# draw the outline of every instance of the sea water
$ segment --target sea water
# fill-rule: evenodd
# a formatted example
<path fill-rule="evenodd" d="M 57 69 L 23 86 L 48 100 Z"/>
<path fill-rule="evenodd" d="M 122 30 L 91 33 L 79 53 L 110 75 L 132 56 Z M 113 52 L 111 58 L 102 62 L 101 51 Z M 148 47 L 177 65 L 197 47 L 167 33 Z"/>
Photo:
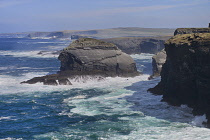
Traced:
<path fill-rule="evenodd" d="M 147 92 L 147 89 L 155 86 L 161 79 L 147 80 L 152 71 L 151 62 L 152 55 L 148 54 L 132 55 L 137 65 L 138 70 L 142 72 L 142 75 L 132 78 L 122 78 L 118 77 L 114 78 L 109 77 L 100 81 L 96 81 L 93 79 L 79 80 L 73 81 L 73 85 L 69 86 L 51 86 L 39 84 L 27 85 L 29 84 L 20 84 L 20 82 L 27 80 L 36 76 L 42 76 L 47 74 L 56 73 L 59 69 L 60 62 L 57 59 L 57 54 L 48 53 L 54 51 L 61 50 L 69 45 L 70 40 L 46 39 L 7 38 L 0 38 L 0 139 L 17 140 L 15 139 L 60 140 L 151 140 L 155 139 L 166 140 L 210 140 L 210 129 L 205 128 L 201 123 L 206 120 L 205 116 L 198 116 L 194 117 L 191 113 L 192 109 L 184 105 L 180 107 L 171 106 L 166 103 L 161 101 L 162 96 L 156 96 Z M 39 54 L 40 50 L 45 53 Z"/>

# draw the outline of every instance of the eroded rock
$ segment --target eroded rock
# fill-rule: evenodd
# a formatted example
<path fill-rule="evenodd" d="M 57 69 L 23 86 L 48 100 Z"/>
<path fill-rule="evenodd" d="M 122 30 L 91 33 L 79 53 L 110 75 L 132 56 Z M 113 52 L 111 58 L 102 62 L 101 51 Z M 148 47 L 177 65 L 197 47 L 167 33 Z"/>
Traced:
<path fill-rule="evenodd" d="M 186 104 L 193 108 L 193 115 L 201 115 L 206 114 L 208 120 L 208 124 L 210 124 L 210 64 L 210 33 L 194 33 L 192 34 L 183 34 L 177 35 L 165 42 L 165 48 L 167 56 L 166 62 L 163 66 L 161 74 L 161 82 L 155 87 L 149 90 L 150 92 L 163 95 L 163 100 L 171 104 L 176 105 Z"/>
<path fill-rule="evenodd" d="M 120 50 L 119 50 L 117 46 L 111 43 L 106 42 L 99 40 L 88 38 L 82 38 L 73 42 L 66 48 L 61 52 L 58 58 L 61 62 L 60 71 L 56 74 L 49 75 L 41 77 L 36 77 L 30 80 L 23 82 L 24 83 L 35 84 L 33 83 L 41 82 L 47 85 L 55 85 L 60 84 L 69 85 L 72 83 L 68 80 L 77 76 L 83 76 L 87 75 L 88 76 L 92 75 L 94 77 L 99 77 L 101 80 L 101 76 L 106 77 L 113 77 L 117 76 L 126 77 L 130 77 L 139 75 L 139 72 L 137 70 L 136 65 L 133 59 L 128 55 Z"/>
<path fill-rule="evenodd" d="M 210 33 L 210 28 L 179 28 L 175 30 L 174 35 L 174 36 L 178 34 L 185 34 L 200 33 Z"/>
<path fill-rule="evenodd" d="M 162 67 L 166 60 L 166 53 L 164 48 L 163 50 L 159 52 L 152 57 L 152 61 L 153 73 L 149 78 L 149 79 L 153 79 L 154 78 L 159 77 L 162 69 Z"/>

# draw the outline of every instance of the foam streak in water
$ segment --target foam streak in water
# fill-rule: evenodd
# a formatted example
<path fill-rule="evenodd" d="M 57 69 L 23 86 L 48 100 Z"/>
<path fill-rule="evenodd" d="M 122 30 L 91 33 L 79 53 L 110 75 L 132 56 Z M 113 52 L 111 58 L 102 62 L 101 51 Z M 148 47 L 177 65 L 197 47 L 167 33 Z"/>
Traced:
<path fill-rule="evenodd" d="M 56 51 L 43 52 L 41 50 L 39 51 L 0 51 L 0 55 L 9 55 L 15 57 L 23 57 L 38 58 L 56 58 L 58 57 L 58 53 L 57 55 Z M 40 52 L 42 52 L 42 53 L 41 55 Z"/>

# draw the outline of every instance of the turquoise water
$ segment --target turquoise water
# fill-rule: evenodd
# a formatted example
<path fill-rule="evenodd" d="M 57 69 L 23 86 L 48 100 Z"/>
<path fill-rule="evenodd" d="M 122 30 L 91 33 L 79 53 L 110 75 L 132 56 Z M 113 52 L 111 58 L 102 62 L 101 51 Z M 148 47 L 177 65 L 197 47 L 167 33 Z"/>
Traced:
<path fill-rule="evenodd" d="M 132 55 L 137 64 L 138 70 L 145 74 L 132 78 L 122 78 L 118 77 L 114 78 L 109 77 L 102 81 L 98 82 L 91 78 L 86 81 L 82 80 L 74 80 L 72 86 L 49 86 L 38 84 L 30 85 L 24 84 L 20 84 L 20 82 L 31 78 L 35 76 L 45 75 L 50 73 L 54 73 L 59 70 L 59 62 L 56 55 L 52 54 L 38 55 L 38 51 L 52 51 L 59 50 L 67 46 L 71 42 L 67 40 L 28 39 L 13 39 L 15 38 L 5 39 L 0 38 L 0 43 L 0 98 L 0 139 L 23 139 L 54 140 L 105 140 L 148 140 L 157 139 L 166 140 L 170 139 L 179 140 L 197 140 L 210 139 L 210 131 L 202 126 L 202 121 L 205 120 L 205 116 L 200 116 L 194 117 L 191 113 L 191 109 L 184 105 L 177 107 L 171 106 L 161 101 L 161 96 L 156 96 L 147 92 L 148 88 L 153 87 L 158 83 L 160 79 L 148 81 L 147 79 L 151 71 L 151 54 Z"/>

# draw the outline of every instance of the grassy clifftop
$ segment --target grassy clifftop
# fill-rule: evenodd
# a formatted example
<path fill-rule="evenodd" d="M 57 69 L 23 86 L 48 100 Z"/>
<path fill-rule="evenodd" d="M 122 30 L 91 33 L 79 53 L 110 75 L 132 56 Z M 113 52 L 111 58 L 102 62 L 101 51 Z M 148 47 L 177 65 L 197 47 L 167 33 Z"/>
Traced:
<path fill-rule="evenodd" d="M 100 47 L 109 48 L 113 48 L 117 49 L 117 46 L 111 43 L 105 42 L 104 41 L 91 38 L 81 38 L 77 40 L 72 42 L 67 48 L 64 49 L 66 50 L 74 48 L 83 47 L 83 48 L 87 47 L 91 48 L 92 47 Z"/>
<path fill-rule="evenodd" d="M 174 35 L 180 34 L 184 34 L 199 33 L 210 33 L 210 28 L 179 28 L 175 30 Z"/>

